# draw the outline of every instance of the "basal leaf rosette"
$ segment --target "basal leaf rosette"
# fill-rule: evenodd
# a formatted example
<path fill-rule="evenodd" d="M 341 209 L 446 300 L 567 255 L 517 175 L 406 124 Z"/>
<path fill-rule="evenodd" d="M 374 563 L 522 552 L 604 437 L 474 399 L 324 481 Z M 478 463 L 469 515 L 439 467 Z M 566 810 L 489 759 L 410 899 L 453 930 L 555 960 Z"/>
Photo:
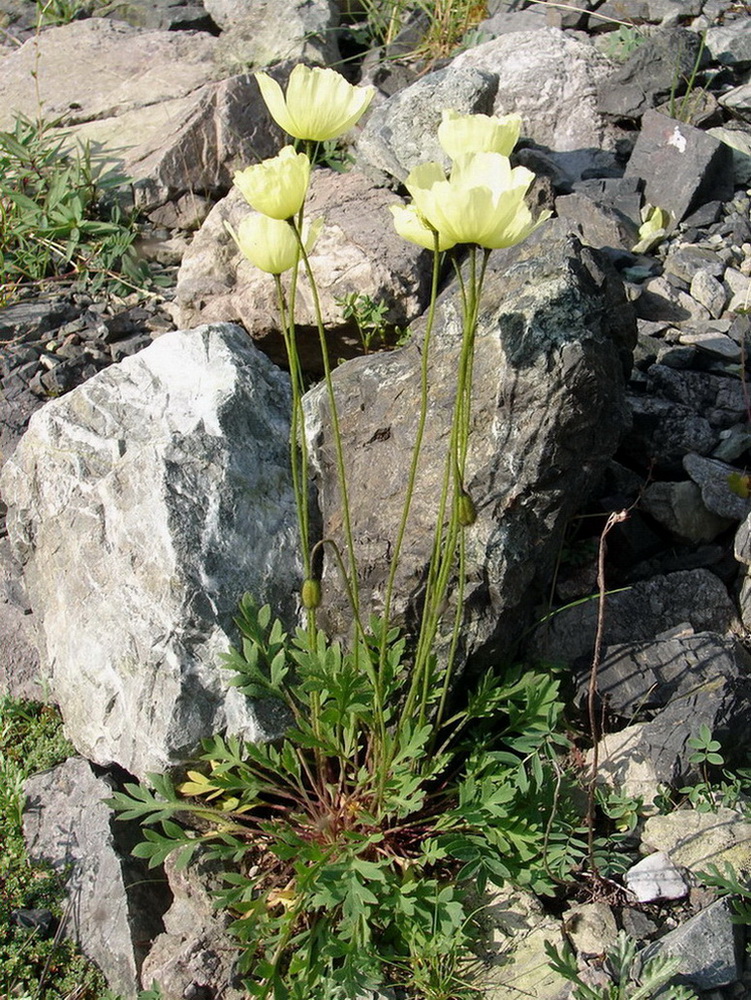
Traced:
<path fill-rule="evenodd" d="M 452 110 L 443 110 L 442 121 L 438 129 L 438 137 L 440 145 L 453 160 L 467 154 L 477 152 L 495 152 L 509 157 L 521 134 L 522 118 L 517 114 L 496 117 L 479 114 L 462 114 Z"/>
<path fill-rule="evenodd" d="M 252 214 L 245 217 L 239 224 L 236 231 L 227 221 L 225 226 L 243 255 L 258 268 L 270 274 L 278 275 L 292 268 L 299 259 L 299 247 L 295 231 L 291 223 L 266 216 L 262 214 Z M 302 240 L 306 254 L 312 250 L 323 224 L 323 219 L 319 218 L 310 224 L 303 224 Z"/>
<path fill-rule="evenodd" d="M 297 153 L 292 146 L 285 146 L 277 156 L 234 173 L 233 183 L 240 190 L 248 204 L 257 211 L 274 219 L 284 220 L 295 216 L 302 206 L 307 193 L 310 177 L 311 165 L 306 153 Z"/>
<path fill-rule="evenodd" d="M 285 96 L 279 83 L 263 72 L 255 75 L 264 101 L 272 117 L 288 135 L 302 140 L 323 141 L 338 138 L 354 126 L 368 107 L 375 92 L 374 87 L 357 87 L 350 84 L 338 73 L 332 69 L 312 68 L 297 64 L 291 72 Z"/>
<path fill-rule="evenodd" d="M 506 156 L 491 151 L 457 156 L 448 180 L 441 165 L 434 161 L 421 164 L 412 170 L 405 183 L 417 211 L 428 227 L 438 231 L 442 243 L 446 248 L 458 244 L 475 244 L 487 249 L 496 249 L 511 246 L 522 241 L 550 216 L 551 212 L 543 212 L 535 219 L 524 201 L 535 174 L 523 167 L 512 168 Z"/>

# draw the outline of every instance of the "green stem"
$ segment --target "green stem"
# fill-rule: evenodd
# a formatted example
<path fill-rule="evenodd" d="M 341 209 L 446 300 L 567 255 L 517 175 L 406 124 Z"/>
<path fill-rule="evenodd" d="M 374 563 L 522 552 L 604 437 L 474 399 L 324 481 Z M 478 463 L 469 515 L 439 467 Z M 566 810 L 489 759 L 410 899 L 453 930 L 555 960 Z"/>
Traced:
<path fill-rule="evenodd" d="M 341 495 L 345 541 L 349 564 L 349 576 L 351 583 L 350 594 L 356 625 L 359 621 L 359 590 L 356 561 L 346 478 L 341 430 L 333 383 L 323 320 L 317 286 L 303 241 L 301 230 L 294 226 L 301 257 L 310 284 L 324 369 L 324 378 L 331 416 L 337 470 Z"/>
<path fill-rule="evenodd" d="M 478 276 L 475 247 L 470 249 L 468 281 L 464 282 L 458 267 L 463 309 L 463 334 L 457 376 L 457 391 L 454 406 L 447 457 L 439 504 L 433 548 L 428 574 L 424 607 L 412 678 L 404 709 L 405 715 L 412 714 L 419 703 L 418 717 L 421 724 L 425 722 L 435 668 L 433 649 L 438 628 L 443 613 L 462 529 L 459 521 L 458 502 L 463 487 L 471 414 L 471 397 L 474 345 L 480 297 L 488 258 L 487 250 Z M 443 678 L 437 725 L 444 710 L 457 646 L 461 618 L 457 612 L 453 628 L 448 661 L 442 670 Z M 457 598 L 461 610 L 463 580 Z M 453 483 L 452 504 L 445 523 Z"/>
<path fill-rule="evenodd" d="M 438 250 L 439 236 L 436 231 L 434 238 L 434 248 L 430 304 L 427 317 L 425 333 L 421 349 L 420 394 L 420 404 L 418 424 L 408 478 L 404 505 L 395 543 L 385 590 L 383 617 L 383 632 L 379 652 L 379 673 L 384 668 L 387 648 L 387 635 L 389 627 L 394 585 L 402 546 L 412 503 L 428 408 L 428 367 L 431 336 L 434 324 L 440 271 L 441 255 Z"/>
<path fill-rule="evenodd" d="M 283 289 L 280 275 L 274 275 L 283 336 L 289 365 L 292 397 L 292 406 L 290 430 L 290 463 L 304 567 L 304 578 L 311 576 L 311 554 L 309 550 L 309 519 L 307 499 L 307 450 L 304 433 L 300 434 L 302 414 L 297 352 L 289 313 L 286 308 Z"/>

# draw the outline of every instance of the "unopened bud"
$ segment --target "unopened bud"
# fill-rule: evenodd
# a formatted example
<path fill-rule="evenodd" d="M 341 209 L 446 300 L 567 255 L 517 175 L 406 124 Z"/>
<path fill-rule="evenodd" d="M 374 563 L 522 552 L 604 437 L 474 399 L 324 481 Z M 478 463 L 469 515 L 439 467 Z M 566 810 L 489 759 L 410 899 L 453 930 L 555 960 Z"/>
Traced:
<path fill-rule="evenodd" d="M 475 523 L 477 516 L 476 508 L 469 494 L 462 489 L 457 499 L 457 511 L 459 524 L 464 527 L 470 526 Z"/>
<path fill-rule="evenodd" d="M 321 589 L 320 582 L 312 578 L 308 578 L 303 582 L 301 593 L 302 603 L 305 609 L 312 610 L 320 606 L 321 602 Z"/>

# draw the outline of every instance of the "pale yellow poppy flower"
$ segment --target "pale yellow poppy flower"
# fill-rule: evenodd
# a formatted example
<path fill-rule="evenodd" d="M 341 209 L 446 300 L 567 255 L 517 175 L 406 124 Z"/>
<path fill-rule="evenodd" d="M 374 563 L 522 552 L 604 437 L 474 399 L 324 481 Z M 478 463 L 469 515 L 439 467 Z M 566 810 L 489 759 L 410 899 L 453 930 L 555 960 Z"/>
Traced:
<path fill-rule="evenodd" d="M 263 98 L 273 119 L 290 135 L 301 140 L 323 141 L 337 138 L 345 133 L 358 121 L 369 105 L 375 92 L 374 87 L 357 87 L 350 84 L 338 73 L 332 69 L 310 68 L 299 64 L 291 71 L 285 97 L 279 84 L 264 72 L 255 74 Z"/>
<path fill-rule="evenodd" d="M 521 131 L 522 119 L 517 113 L 498 117 L 479 114 L 462 114 L 452 110 L 443 110 L 442 121 L 438 129 L 438 138 L 442 148 L 453 160 L 463 155 L 475 152 L 494 152 L 509 156 L 518 140 Z"/>
<path fill-rule="evenodd" d="M 271 274 L 280 274 L 293 267 L 298 259 L 298 243 L 290 223 L 260 214 L 253 214 L 245 217 L 238 226 L 237 231 L 225 220 L 225 226 L 243 255 L 252 263 L 260 269 Z M 310 252 L 321 230 L 323 219 L 319 218 L 309 225 L 303 225 L 303 242 L 306 252 Z"/>
<path fill-rule="evenodd" d="M 456 157 L 448 180 L 439 164 L 431 161 L 413 169 L 405 182 L 417 209 L 429 225 L 438 230 L 443 240 L 451 244 L 460 243 L 475 244 L 490 249 L 510 246 L 520 242 L 550 216 L 551 212 L 544 212 L 534 220 L 524 200 L 535 174 L 523 167 L 512 168 L 507 157 L 494 152 L 482 152 Z"/>
<path fill-rule="evenodd" d="M 431 250 L 435 248 L 434 231 L 416 209 L 414 205 L 399 205 L 395 204 L 389 206 L 393 218 L 395 230 L 402 238 Z M 454 245 L 439 233 L 439 240 L 438 249 L 442 251 Z"/>
<path fill-rule="evenodd" d="M 272 218 L 282 220 L 295 216 L 301 208 L 308 190 L 311 166 L 308 157 L 303 153 L 296 153 L 292 146 L 285 146 L 277 156 L 248 167 L 234 174 L 233 182 L 253 209 Z"/>

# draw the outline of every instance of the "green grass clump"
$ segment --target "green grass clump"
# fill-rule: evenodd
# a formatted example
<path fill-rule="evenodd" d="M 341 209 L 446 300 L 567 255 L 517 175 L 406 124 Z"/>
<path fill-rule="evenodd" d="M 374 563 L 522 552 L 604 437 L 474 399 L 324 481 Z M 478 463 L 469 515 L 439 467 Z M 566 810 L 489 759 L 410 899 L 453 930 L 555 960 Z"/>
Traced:
<path fill-rule="evenodd" d="M 78 286 L 94 291 L 126 292 L 149 283 L 148 267 L 135 255 L 134 244 L 137 234 L 135 219 L 122 211 L 116 194 L 128 181 L 96 160 L 88 146 L 74 150 L 66 147 L 66 134 L 52 124 L 19 116 L 12 131 L 0 132 L 0 306 L 12 298 L 22 284 L 72 278 Z"/>
<path fill-rule="evenodd" d="M 11 923 L 10 914 L 17 909 L 48 909 L 60 920 L 63 916 L 65 875 L 29 860 L 22 833 L 23 782 L 32 774 L 61 762 L 75 751 L 63 735 L 61 718 L 55 708 L 6 698 L 0 699 L 0 996 L 24 1000 L 96 1000 L 103 996 L 106 984 L 100 972 L 79 954 L 72 943 L 25 930 Z"/>

